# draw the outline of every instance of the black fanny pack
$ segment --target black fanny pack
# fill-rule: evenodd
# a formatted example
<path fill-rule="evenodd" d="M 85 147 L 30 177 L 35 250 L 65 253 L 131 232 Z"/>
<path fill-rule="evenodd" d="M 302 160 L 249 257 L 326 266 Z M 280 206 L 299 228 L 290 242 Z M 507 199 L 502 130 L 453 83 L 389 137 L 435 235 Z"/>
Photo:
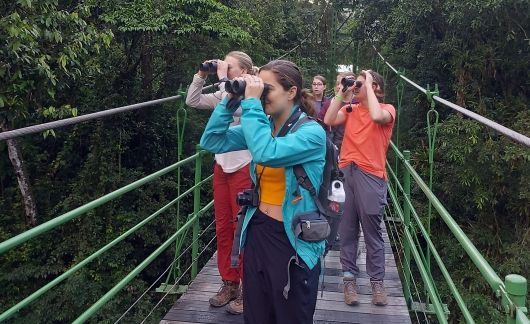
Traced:
<path fill-rule="evenodd" d="M 318 242 L 327 239 L 330 234 L 331 229 L 329 224 L 326 218 L 317 210 L 315 211 L 304 212 L 296 215 L 293 219 L 292 223 L 292 227 L 295 237 L 296 237 L 308 242 Z"/>

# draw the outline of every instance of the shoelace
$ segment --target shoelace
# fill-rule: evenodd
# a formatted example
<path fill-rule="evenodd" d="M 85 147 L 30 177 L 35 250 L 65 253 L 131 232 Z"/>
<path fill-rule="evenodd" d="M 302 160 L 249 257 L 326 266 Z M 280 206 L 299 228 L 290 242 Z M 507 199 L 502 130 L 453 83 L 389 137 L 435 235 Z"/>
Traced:
<path fill-rule="evenodd" d="M 380 294 L 383 293 L 384 289 L 383 282 L 377 281 L 372 281 L 371 284 L 376 293 Z"/>

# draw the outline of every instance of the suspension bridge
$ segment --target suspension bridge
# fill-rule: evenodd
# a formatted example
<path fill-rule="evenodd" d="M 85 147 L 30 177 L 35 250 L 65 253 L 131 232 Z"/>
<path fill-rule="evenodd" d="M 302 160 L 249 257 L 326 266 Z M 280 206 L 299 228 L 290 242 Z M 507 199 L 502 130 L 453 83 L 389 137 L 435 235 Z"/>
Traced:
<path fill-rule="evenodd" d="M 467 323 L 476 322 L 468 307 L 470 301 L 465 300 L 451 276 L 451 270 L 443 263 L 443 254 L 432 241 L 431 220 L 435 213 L 442 219 L 454 238 L 491 290 L 491 298 L 507 323 L 530 323 L 527 314 L 527 279 L 515 273 L 500 276 L 468 237 L 432 190 L 435 165 L 434 156 L 439 119 L 437 107 L 443 106 L 464 115 L 510 139 L 530 150 L 530 138 L 442 98 L 437 89 L 423 88 L 393 66 L 374 48 L 378 56 L 374 70 L 384 70 L 385 80 L 391 72 L 397 76 L 396 93 L 396 126 L 399 131 L 403 94 L 406 87 L 424 94 L 429 104 L 427 116 L 428 176 L 425 180 L 410 162 L 411 152 L 401 146 L 398 130 L 391 144 L 387 166 L 390 178 L 388 183 L 389 203 L 385 211 L 385 254 L 388 273 L 385 279 L 389 296 L 389 305 L 385 307 L 371 306 L 367 278 L 360 278 L 361 304 L 355 308 L 344 304 L 341 291 L 340 264 L 337 251 L 331 251 L 326 258 L 322 288 L 318 296 L 317 308 L 314 319 L 315 323 L 423 323 L 432 322 L 447 323 L 450 313 L 458 313 L 461 320 Z M 215 242 L 213 218 L 211 212 L 213 201 L 201 194 L 201 189 L 209 186 L 213 175 L 205 176 L 202 171 L 204 158 L 208 153 L 197 147 L 196 153 L 184 158 L 182 151 L 186 120 L 186 108 L 177 111 L 178 159 L 175 163 L 6 240 L 0 243 L 1 256 L 73 220 L 88 217 L 88 213 L 166 175 L 176 173 L 178 181 L 177 197 L 96 251 L 21 300 L 0 307 L 0 322 L 16 319 L 17 313 L 31 310 L 32 303 L 105 253 L 143 228 L 147 224 L 171 208 L 181 209 L 180 203 L 185 199 L 193 201 L 193 212 L 180 223 L 170 237 L 102 296 L 72 321 L 80 324 L 91 319 L 136 277 L 164 252 L 171 248 L 175 248 L 175 257 L 153 282 L 119 318 L 108 318 L 113 322 L 127 321 L 127 315 L 148 292 L 157 291 L 161 297 L 142 322 L 181 323 L 243 323 L 242 317 L 227 314 L 223 309 L 216 309 L 208 306 L 208 297 L 215 292 L 220 281 L 215 264 L 216 255 L 211 252 Z M 0 133 L 0 141 L 7 141 L 18 137 L 98 119 L 169 102 L 182 102 L 184 93 L 174 96 Z M 195 183 L 184 191 L 181 187 L 181 168 L 192 165 Z M 152 314 L 166 298 L 174 298 L 175 304 L 163 318 L 153 318 Z M 421 211 L 411 193 L 411 188 L 417 188 L 428 202 L 428 210 Z M 458 307 L 450 309 L 439 291 L 443 284 Z M 362 271 L 364 264 L 364 250 L 359 259 Z M 188 264 L 182 261 L 186 255 L 191 260 Z M 441 275 L 435 281 L 434 272 Z"/>

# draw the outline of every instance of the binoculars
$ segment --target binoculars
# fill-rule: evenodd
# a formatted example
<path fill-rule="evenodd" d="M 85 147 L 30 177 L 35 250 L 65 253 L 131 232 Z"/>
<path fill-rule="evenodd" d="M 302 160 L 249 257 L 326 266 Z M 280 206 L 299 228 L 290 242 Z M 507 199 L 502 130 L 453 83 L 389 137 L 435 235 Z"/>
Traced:
<path fill-rule="evenodd" d="M 199 66 L 199 70 L 205 72 L 210 73 L 208 74 L 213 74 L 217 72 L 217 61 L 210 61 L 202 63 Z"/>
<path fill-rule="evenodd" d="M 362 86 L 362 82 L 351 78 L 342 78 L 341 81 L 341 85 L 343 86 L 343 90 L 341 91 L 345 92 L 347 88 L 351 87 L 352 86 L 356 86 L 354 87 L 359 88 Z"/>
<path fill-rule="evenodd" d="M 236 96 L 243 96 L 245 92 L 246 82 L 243 80 L 228 80 L 230 81 L 225 81 L 225 91 Z M 267 95 L 270 88 L 268 84 L 264 84 L 264 87 L 263 92 L 261 98 L 264 99 Z"/>

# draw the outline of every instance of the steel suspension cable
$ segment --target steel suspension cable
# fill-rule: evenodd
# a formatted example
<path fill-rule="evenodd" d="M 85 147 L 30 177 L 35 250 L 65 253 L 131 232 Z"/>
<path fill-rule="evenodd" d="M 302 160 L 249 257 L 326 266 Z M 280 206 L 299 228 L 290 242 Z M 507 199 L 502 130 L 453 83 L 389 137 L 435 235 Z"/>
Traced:
<path fill-rule="evenodd" d="M 215 224 L 215 220 L 209 224 L 195 240 L 191 242 L 191 243 L 179 256 L 175 258 L 158 278 L 139 296 L 135 301 L 114 323 L 115 324 L 122 320 L 132 309 L 148 292 L 152 289 L 173 266 L 186 252 L 190 250 L 193 245 L 208 231 L 213 224 Z M 214 239 L 216 236 L 214 234 Z"/>
<path fill-rule="evenodd" d="M 395 220 L 395 216 L 394 214 L 391 221 L 395 231 L 398 242 L 399 242 L 399 246 L 403 247 L 404 246 L 403 241 L 400 236 L 398 232 L 397 227 Z M 423 303 L 418 287 L 414 278 L 414 276 L 410 276 L 416 295 L 420 304 Z M 401 256 L 398 252 L 398 259 L 401 267 L 403 270 L 403 262 L 401 258 Z M 429 324 L 429 321 L 424 311 L 423 313 L 425 322 Z M 419 324 L 419 320 L 416 309 L 414 309 L 418 322 Z M 394 235 L 391 228 L 391 231 L 392 239 L 395 240 Z M 390 210 L 389 206 L 387 208 Z"/>
<path fill-rule="evenodd" d="M 300 41 L 298 45 L 297 45 L 287 52 L 275 59 L 277 60 L 281 59 L 293 52 L 295 50 L 308 40 L 310 36 L 314 33 L 319 26 L 321 21 L 323 18 L 326 12 L 329 5 L 330 1 L 327 1 L 324 9 L 318 21 L 315 25 L 313 29 L 307 34 L 305 38 Z"/>
<path fill-rule="evenodd" d="M 143 324 L 162 302 L 168 295 L 169 293 L 192 267 L 193 263 L 194 262 L 185 270 L 179 278 L 175 280 L 175 282 L 168 291 L 157 303 L 151 310 L 141 323 L 142 324 Z M 201 252 L 197 256 L 197 260 L 207 249 L 214 241 L 215 241 L 216 237 L 215 235 L 207 244 Z"/>
<path fill-rule="evenodd" d="M 48 130 L 73 125 L 84 122 L 107 117 L 122 113 L 156 105 L 159 105 L 168 102 L 174 101 L 182 98 L 181 94 L 174 96 L 128 105 L 110 109 L 88 114 L 54 121 L 12 130 L 3 132 L 0 133 L 0 141 L 12 139 L 22 136 L 37 133 Z M 203 90 L 208 90 L 219 84 L 217 83 L 204 87 Z"/>
<path fill-rule="evenodd" d="M 473 119 L 482 124 L 508 137 L 514 141 L 530 148 L 530 138 L 509 128 L 502 125 L 476 113 L 464 108 L 438 96 L 439 95 L 434 95 L 432 98 L 443 105 L 461 113 L 466 116 Z M 422 93 L 427 94 L 429 91 L 406 77 L 390 64 L 382 55 L 372 43 L 372 45 L 374 50 L 384 63 L 394 71 L 397 75 L 408 83 L 416 88 Z"/>
<path fill-rule="evenodd" d="M 387 212 L 391 215 L 392 219 L 388 219 L 389 227 L 390 231 L 389 232 L 392 237 L 391 240 L 402 250 L 404 249 L 402 242 L 398 241 L 394 236 L 394 230 L 395 230 L 396 231 L 396 235 L 398 238 L 399 234 L 398 232 L 397 234 L 397 229 L 395 225 L 395 221 L 394 221 L 395 215 L 391 213 L 391 208 L 387 206 L 386 205 Z M 399 250 L 397 254 L 399 264 L 401 268 L 402 270 L 403 268 L 403 262 L 401 259 L 401 254 Z M 420 323 L 417 310 L 415 308 L 414 310 L 415 316 L 417 320 L 418 323 Z M 394 229 L 392 227 L 391 226 L 390 222 L 394 222 Z M 416 289 L 418 298 L 419 298 L 419 295 L 417 290 Z M 405 282 L 406 280 L 408 284 L 408 280 L 405 277 Z M 412 275 L 411 278 L 413 280 Z"/>

